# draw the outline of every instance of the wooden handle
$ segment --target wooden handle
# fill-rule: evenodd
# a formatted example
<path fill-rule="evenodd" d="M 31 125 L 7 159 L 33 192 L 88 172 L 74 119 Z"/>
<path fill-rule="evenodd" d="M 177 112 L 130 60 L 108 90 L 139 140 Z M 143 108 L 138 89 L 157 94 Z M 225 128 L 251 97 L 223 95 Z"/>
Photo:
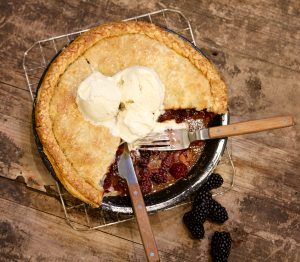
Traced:
<path fill-rule="evenodd" d="M 160 260 L 157 247 L 153 233 L 151 227 L 149 219 L 142 194 L 140 188 L 138 184 L 128 184 L 129 192 L 131 198 L 133 209 L 135 214 L 139 229 L 141 237 L 144 247 L 146 253 L 147 259 L 149 262 L 156 261 L 160 261 Z"/>
<path fill-rule="evenodd" d="M 230 125 L 214 127 L 208 129 L 209 137 L 212 138 L 219 138 L 239 135 L 258 132 L 267 130 L 274 129 L 291 126 L 294 125 L 293 117 L 291 116 L 283 116 L 279 117 L 275 117 L 249 121 L 231 124 Z"/>

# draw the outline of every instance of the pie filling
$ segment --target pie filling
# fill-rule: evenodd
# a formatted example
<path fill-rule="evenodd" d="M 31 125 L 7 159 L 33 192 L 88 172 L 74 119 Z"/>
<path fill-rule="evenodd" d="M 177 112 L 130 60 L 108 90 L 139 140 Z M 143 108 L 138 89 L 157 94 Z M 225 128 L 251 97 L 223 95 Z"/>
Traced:
<path fill-rule="evenodd" d="M 137 150 L 132 151 L 131 155 L 141 190 L 144 195 L 161 190 L 171 185 L 178 180 L 186 176 L 191 169 L 199 159 L 205 146 L 205 141 L 197 141 L 192 143 L 189 149 L 172 151 L 159 151 Z M 178 124 L 187 121 L 192 129 L 194 125 L 209 126 L 215 115 L 216 114 L 205 111 L 197 111 L 194 109 L 183 109 L 179 110 L 166 110 L 164 114 L 160 115 L 158 121 L 163 122 L 169 120 L 175 120 Z M 123 196 L 128 194 L 128 190 L 126 180 L 119 176 L 117 163 L 123 150 L 122 145 L 117 150 L 114 163 L 110 166 L 109 171 L 106 175 L 103 183 L 103 187 L 106 195 L 119 195 Z"/>

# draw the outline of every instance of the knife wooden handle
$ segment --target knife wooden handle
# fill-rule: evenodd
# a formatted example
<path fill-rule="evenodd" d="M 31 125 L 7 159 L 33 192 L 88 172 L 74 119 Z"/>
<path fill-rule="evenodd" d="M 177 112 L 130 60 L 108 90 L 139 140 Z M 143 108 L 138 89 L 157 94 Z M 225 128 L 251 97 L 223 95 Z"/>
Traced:
<path fill-rule="evenodd" d="M 160 261 L 159 255 L 157 247 L 153 233 L 151 227 L 149 219 L 142 194 L 140 189 L 139 184 L 128 184 L 129 192 L 130 195 L 133 208 L 135 214 L 139 229 L 141 237 L 144 247 L 146 253 L 147 259 L 149 262 Z"/>
<path fill-rule="evenodd" d="M 279 117 L 275 117 L 262 119 L 243 122 L 226 125 L 224 126 L 212 127 L 208 129 L 209 138 L 219 138 L 239 135 L 258 132 L 268 130 L 280 128 L 284 127 L 288 127 L 294 125 L 293 117 L 291 116 L 281 116 Z"/>

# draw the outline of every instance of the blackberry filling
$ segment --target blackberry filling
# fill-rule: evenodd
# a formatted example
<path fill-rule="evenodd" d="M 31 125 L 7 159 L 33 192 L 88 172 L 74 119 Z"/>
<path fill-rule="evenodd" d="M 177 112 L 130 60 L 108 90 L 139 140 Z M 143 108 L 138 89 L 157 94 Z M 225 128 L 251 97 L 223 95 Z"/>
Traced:
<path fill-rule="evenodd" d="M 199 141 L 192 143 L 188 149 L 175 151 L 153 151 L 139 150 L 138 152 L 134 153 L 133 162 L 140 186 L 143 194 L 148 194 L 163 189 L 177 181 L 177 180 L 187 176 L 189 171 L 193 167 L 200 157 L 205 145 L 205 141 Z M 197 121 L 203 123 L 206 128 L 210 123 L 216 114 L 205 111 L 207 110 L 197 111 L 194 109 L 180 109 L 178 110 L 166 110 L 164 114 L 160 115 L 158 122 L 162 122 L 174 119 L 178 123 L 184 122 L 184 121 L 197 123 Z M 111 166 L 104 181 L 103 186 L 106 193 L 115 191 L 122 196 L 128 193 L 126 181 L 118 175 L 117 162 L 122 152 L 122 146 L 120 146 L 117 152 L 115 161 Z"/>

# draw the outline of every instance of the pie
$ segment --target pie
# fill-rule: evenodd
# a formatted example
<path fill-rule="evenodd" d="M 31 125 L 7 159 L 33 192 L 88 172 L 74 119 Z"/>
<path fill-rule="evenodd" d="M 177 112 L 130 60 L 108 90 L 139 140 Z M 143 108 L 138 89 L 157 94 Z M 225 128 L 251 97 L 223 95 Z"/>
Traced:
<path fill-rule="evenodd" d="M 128 67 L 138 65 L 154 69 L 165 86 L 164 109 L 169 110 L 191 110 L 221 114 L 227 112 L 227 88 L 213 65 L 190 44 L 176 35 L 150 23 L 140 22 L 118 22 L 106 24 L 96 27 L 81 35 L 62 51 L 51 64 L 45 74 L 38 91 L 35 109 L 36 131 L 43 146 L 43 150 L 55 170 L 56 175 L 64 186 L 71 194 L 94 207 L 98 207 L 101 203 L 105 191 L 103 184 L 106 176 L 115 160 L 116 155 L 121 139 L 112 135 L 107 127 L 94 125 L 84 119 L 76 103 L 76 93 L 79 85 L 85 78 L 91 74 L 91 66 L 107 76 L 111 76 Z"/>

